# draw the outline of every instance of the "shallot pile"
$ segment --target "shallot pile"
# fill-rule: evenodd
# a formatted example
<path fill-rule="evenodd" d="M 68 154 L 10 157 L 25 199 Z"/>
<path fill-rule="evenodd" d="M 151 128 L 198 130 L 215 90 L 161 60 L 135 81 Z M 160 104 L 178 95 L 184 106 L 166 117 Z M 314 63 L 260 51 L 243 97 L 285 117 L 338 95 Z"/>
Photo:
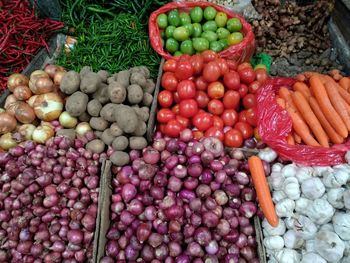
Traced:
<path fill-rule="evenodd" d="M 97 211 L 99 179 L 99 162 L 100 156 L 84 149 L 87 139 L 83 137 L 73 141 L 64 137 L 55 137 L 48 140 L 45 145 L 39 145 L 32 141 L 28 141 L 11 149 L 7 152 L 0 152 L 0 258 L 0 262 L 87 262 L 92 256 L 92 249 Z"/>
<path fill-rule="evenodd" d="M 131 165 L 112 169 L 115 174 L 112 184 L 114 189 L 112 197 L 111 212 L 111 226 L 107 233 L 106 256 L 100 261 L 106 263 L 120 261 L 134 262 L 141 259 L 145 262 L 187 263 L 192 262 L 226 262 L 255 263 L 259 262 L 256 251 L 255 231 L 252 222 L 258 211 L 255 201 L 256 197 L 242 152 L 234 152 L 236 160 L 224 153 L 223 143 L 213 137 L 204 138 L 199 142 L 193 140 L 191 130 L 186 129 L 181 132 L 180 139 L 163 138 L 160 133 L 156 133 L 153 145 L 146 148 L 142 152 L 134 150 L 130 152 Z"/>

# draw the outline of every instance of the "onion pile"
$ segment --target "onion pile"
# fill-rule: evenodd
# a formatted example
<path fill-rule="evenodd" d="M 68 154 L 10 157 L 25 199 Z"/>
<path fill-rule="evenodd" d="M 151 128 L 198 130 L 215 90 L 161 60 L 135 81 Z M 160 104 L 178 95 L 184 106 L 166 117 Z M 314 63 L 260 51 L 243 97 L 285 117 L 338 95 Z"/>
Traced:
<path fill-rule="evenodd" d="M 141 152 L 134 150 L 130 152 L 131 165 L 117 168 L 113 167 L 114 178 L 113 183 L 114 191 L 112 196 L 111 213 L 111 226 L 107 233 L 106 255 L 100 262 L 106 263 L 111 262 L 154 262 L 176 263 L 203 262 L 225 262 L 258 263 L 253 217 L 257 214 L 256 194 L 252 187 L 251 179 L 246 170 L 246 163 L 242 160 L 235 159 L 224 153 L 223 144 L 217 139 L 212 137 L 203 139 L 199 142 L 192 140 L 190 133 L 182 132 L 181 139 L 163 138 L 160 133 L 156 133 L 153 145 L 146 148 Z"/>
<path fill-rule="evenodd" d="M 63 137 L 55 137 L 48 140 L 45 145 L 39 145 L 32 141 L 27 141 L 11 149 L 7 152 L 0 152 L 0 262 L 42 262 L 46 263 L 57 262 L 87 262 L 92 258 L 94 233 L 97 213 L 99 178 L 99 162 L 100 156 L 84 149 L 84 145 L 89 141 L 84 137 L 78 138 L 73 141 Z"/>

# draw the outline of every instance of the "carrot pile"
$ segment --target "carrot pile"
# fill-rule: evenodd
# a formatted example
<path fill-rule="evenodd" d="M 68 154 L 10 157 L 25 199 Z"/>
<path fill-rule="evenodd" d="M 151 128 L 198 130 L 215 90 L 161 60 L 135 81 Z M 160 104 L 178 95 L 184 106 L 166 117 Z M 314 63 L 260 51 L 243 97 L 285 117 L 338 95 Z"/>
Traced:
<path fill-rule="evenodd" d="M 48 48 L 47 42 L 53 32 L 63 27 L 65 25 L 61 22 L 48 19 L 41 19 L 37 17 L 33 8 L 31 8 L 27 0 L 0 0 L 0 93 L 6 88 L 7 76 L 15 72 L 20 72 L 29 64 L 40 48 L 44 47 Z"/>
<path fill-rule="evenodd" d="M 338 144 L 343 143 L 348 136 L 350 131 L 350 78 L 342 76 L 338 70 L 333 70 L 327 75 L 314 72 L 306 72 L 295 77 L 297 81 L 293 86 L 293 91 L 285 87 L 281 87 L 277 96 L 277 103 L 289 113 L 293 126 L 293 131 L 286 139 L 289 144 L 293 145 L 302 143 L 312 146 L 317 146 L 328 147 L 332 144 Z"/>

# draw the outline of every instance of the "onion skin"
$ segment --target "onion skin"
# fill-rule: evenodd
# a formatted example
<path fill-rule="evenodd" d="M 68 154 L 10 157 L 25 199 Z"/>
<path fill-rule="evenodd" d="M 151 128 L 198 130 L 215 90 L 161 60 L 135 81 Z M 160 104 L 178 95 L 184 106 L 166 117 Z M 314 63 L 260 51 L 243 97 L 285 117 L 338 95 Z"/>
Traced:
<path fill-rule="evenodd" d="M 49 76 L 49 77 L 53 79 L 54 77 L 57 73 L 57 72 L 61 71 L 60 67 L 59 67 L 56 65 L 48 64 L 50 65 L 46 65 L 44 69 L 44 70 Z"/>
<path fill-rule="evenodd" d="M 6 112 L 2 112 L 4 113 L 0 113 L 0 134 L 4 134 L 13 131 L 16 127 L 17 122 L 15 118 L 8 113 Z"/>
<path fill-rule="evenodd" d="M 63 109 L 63 101 L 61 97 L 55 93 L 46 93 L 48 94 L 43 94 L 38 96 L 35 100 L 34 105 L 34 111 L 37 117 L 42 120 L 47 121 L 52 121 L 57 119 L 60 115 Z"/>
<path fill-rule="evenodd" d="M 13 92 L 15 88 L 19 86 L 26 85 L 26 87 L 29 83 L 29 78 L 24 75 L 19 73 L 15 73 L 15 74 L 10 75 L 7 82 L 7 86 L 10 91 Z"/>
<path fill-rule="evenodd" d="M 52 80 L 50 78 L 46 77 L 40 77 L 36 79 L 35 84 L 31 89 L 34 94 L 44 94 L 52 92 L 54 89 L 54 84 Z"/>
<path fill-rule="evenodd" d="M 5 109 L 7 110 L 9 106 L 13 103 L 17 101 L 16 97 L 12 94 L 11 94 L 8 96 L 7 97 L 5 101 L 4 108 Z"/>
<path fill-rule="evenodd" d="M 62 79 L 66 72 L 64 71 L 59 71 L 54 75 L 53 80 L 54 78 L 54 84 L 55 86 L 59 86 L 62 80 Z"/>
<path fill-rule="evenodd" d="M 29 99 L 32 95 L 32 93 L 28 86 L 24 86 L 23 84 L 23 86 L 19 86 L 14 89 L 13 94 L 16 98 L 17 100 L 24 101 Z"/>
<path fill-rule="evenodd" d="M 40 126 L 36 128 L 33 132 L 32 137 L 35 142 L 43 144 L 50 138 L 54 136 L 54 130 L 48 126 L 44 125 L 46 126 Z"/>
<path fill-rule="evenodd" d="M 37 99 L 39 95 L 34 95 L 32 96 L 26 101 L 29 106 L 33 108 L 34 107 L 34 103 L 36 99 Z"/>
<path fill-rule="evenodd" d="M 65 128 L 73 128 L 77 125 L 78 121 L 78 119 L 74 117 L 72 117 L 69 113 L 65 111 L 64 113 L 63 111 L 59 117 L 59 121 L 61 125 Z"/>
<path fill-rule="evenodd" d="M 35 119 L 36 117 L 34 111 L 27 103 L 20 101 L 18 101 L 17 103 L 16 101 L 15 114 L 16 119 L 22 123 L 27 124 L 32 123 Z"/>

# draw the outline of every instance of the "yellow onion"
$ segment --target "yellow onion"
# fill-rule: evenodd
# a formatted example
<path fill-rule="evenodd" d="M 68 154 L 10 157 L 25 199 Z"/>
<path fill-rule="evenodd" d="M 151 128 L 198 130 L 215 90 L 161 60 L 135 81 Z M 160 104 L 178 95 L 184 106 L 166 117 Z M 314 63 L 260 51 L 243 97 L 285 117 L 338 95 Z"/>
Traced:
<path fill-rule="evenodd" d="M 14 89 L 13 94 L 17 100 L 24 101 L 29 99 L 32 95 L 32 93 L 28 86 L 26 86 L 22 85 L 24 86 L 19 86 Z"/>
<path fill-rule="evenodd" d="M 32 123 L 36 117 L 34 111 L 27 103 L 20 101 L 19 101 L 14 104 L 16 104 L 15 109 L 15 116 L 18 121 L 25 124 Z"/>
<path fill-rule="evenodd" d="M 5 110 L 6 109 L 0 108 L 0 113 L 5 112 Z"/>
<path fill-rule="evenodd" d="M 26 101 L 28 105 L 32 107 L 33 108 L 34 107 L 34 103 L 36 99 L 39 95 L 34 95 L 32 96 Z"/>
<path fill-rule="evenodd" d="M 44 144 L 48 139 L 54 136 L 54 131 L 51 127 L 47 126 L 38 126 L 33 132 L 32 137 L 33 141 L 37 142 L 38 143 Z"/>
<path fill-rule="evenodd" d="M 59 86 L 63 77 L 64 76 L 66 72 L 64 71 L 58 71 L 54 76 L 54 84 L 57 86 Z"/>
<path fill-rule="evenodd" d="M 37 117 L 42 120 L 47 121 L 52 121 L 57 119 L 60 115 L 63 109 L 63 101 L 61 97 L 58 94 L 54 93 L 48 93 L 40 95 L 35 99 L 34 106 L 34 111 Z"/>
<path fill-rule="evenodd" d="M 37 79 L 42 77 L 47 78 L 49 78 L 49 76 L 45 71 L 41 70 L 37 70 L 33 72 L 32 72 L 31 76 L 30 74 L 29 87 L 33 92 L 35 94 L 33 90 L 37 89 L 35 88 L 35 84 Z"/>
<path fill-rule="evenodd" d="M 50 77 L 51 78 L 53 79 L 56 73 L 63 70 L 62 69 L 62 68 L 56 65 L 50 64 L 46 66 L 44 70 Z"/>
<path fill-rule="evenodd" d="M 53 129 L 55 128 L 53 124 L 51 122 L 41 121 L 40 124 L 42 126 L 48 126 Z"/>
<path fill-rule="evenodd" d="M 32 140 L 32 135 L 34 131 L 36 128 L 37 127 L 32 124 L 24 124 L 20 126 L 17 131 L 19 133 L 23 136 L 25 140 Z"/>
<path fill-rule="evenodd" d="M 86 132 L 87 134 L 87 132 L 92 130 L 91 127 L 88 122 L 82 122 L 78 124 L 75 129 L 78 135 L 85 135 Z"/>
<path fill-rule="evenodd" d="M 0 137 L 0 148 L 4 150 L 8 150 L 16 146 L 17 146 L 17 142 L 12 138 L 12 134 L 10 133 L 6 133 Z"/>
<path fill-rule="evenodd" d="M 16 87 L 24 85 L 27 86 L 29 82 L 29 78 L 24 75 L 19 73 L 15 73 L 15 74 L 10 75 L 7 82 L 7 86 L 10 91 L 13 92 L 13 91 Z"/>
<path fill-rule="evenodd" d="M 43 94 L 47 93 L 52 92 L 54 88 L 53 81 L 48 77 L 40 77 L 36 79 L 35 84 L 31 89 L 34 94 Z"/>
<path fill-rule="evenodd" d="M 69 113 L 65 111 L 66 112 L 62 112 L 59 118 L 59 121 L 61 125 L 65 128 L 73 128 L 77 125 L 78 121 L 78 119 L 74 117 L 72 117 Z"/>
<path fill-rule="evenodd" d="M 17 101 L 16 97 L 12 94 L 10 95 L 8 95 L 5 101 L 4 108 L 7 110 L 9 106 L 13 103 Z"/>
<path fill-rule="evenodd" d="M 0 134 L 8 133 L 9 132 L 13 131 L 16 127 L 17 122 L 15 118 L 8 113 L 6 112 L 2 112 L 4 113 L 0 113 Z"/>

